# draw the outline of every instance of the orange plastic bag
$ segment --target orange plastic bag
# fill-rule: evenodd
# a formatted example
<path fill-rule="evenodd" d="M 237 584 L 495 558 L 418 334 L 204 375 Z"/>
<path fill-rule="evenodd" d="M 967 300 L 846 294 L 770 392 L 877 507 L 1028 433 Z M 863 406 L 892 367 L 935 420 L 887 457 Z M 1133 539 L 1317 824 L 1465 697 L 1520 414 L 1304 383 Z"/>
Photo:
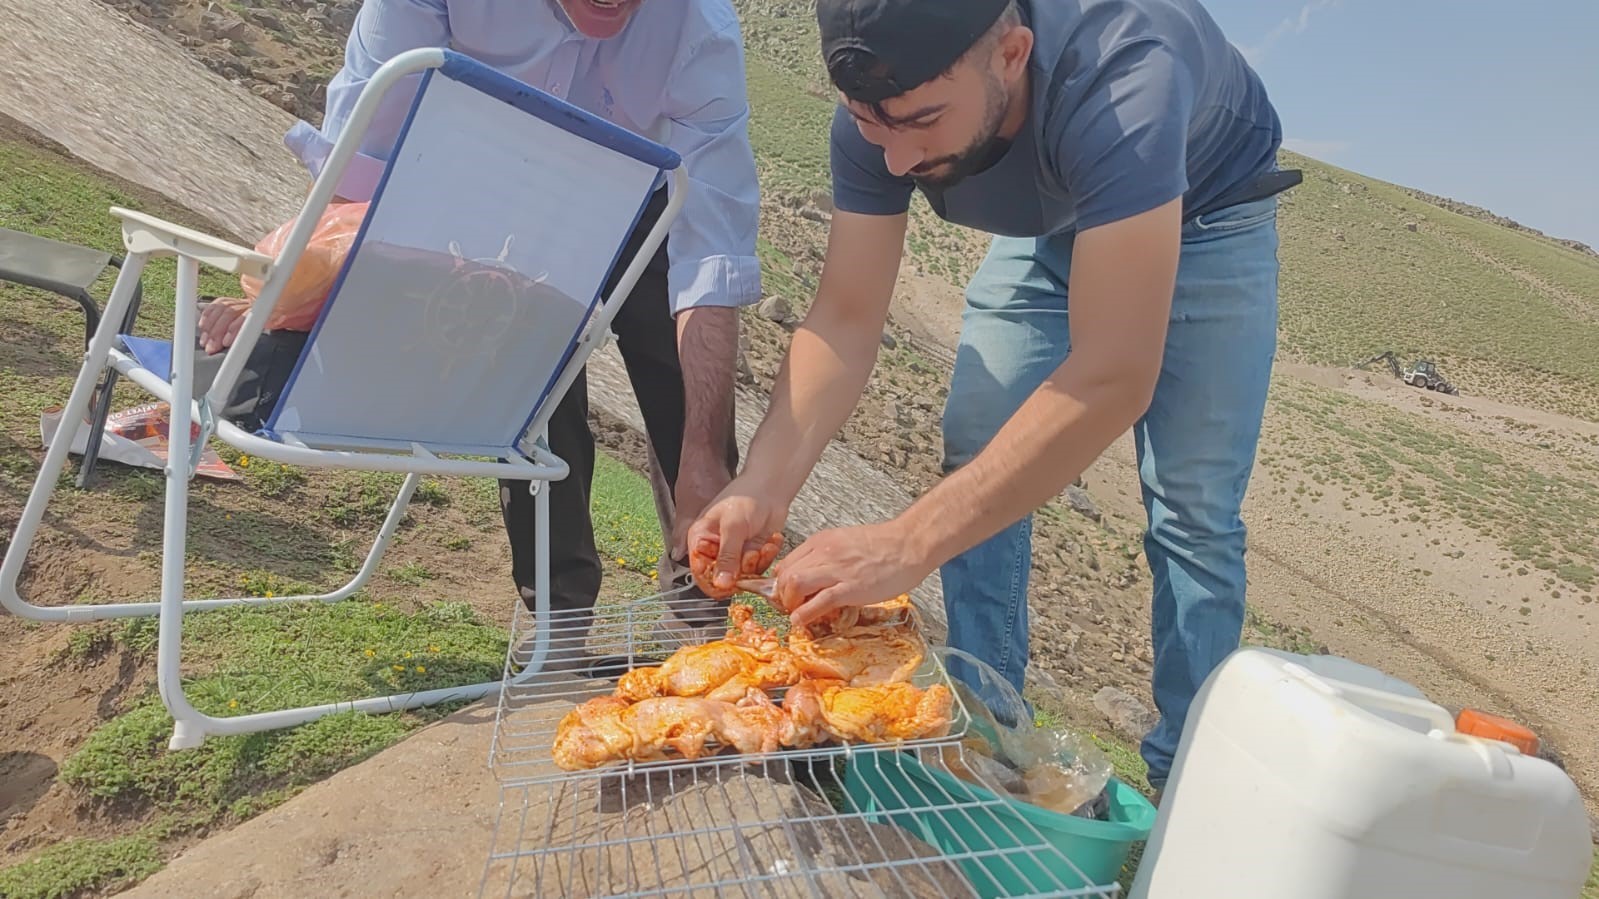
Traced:
<path fill-rule="evenodd" d="M 334 203 L 325 208 L 306 246 L 264 326 L 266 330 L 286 330 L 309 331 L 314 324 L 366 216 L 369 203 Z M 291 219 L 269 233 L 254 248 L 259 252 L 274 257 L 281 253 L 296 219 Z M 245 298 L 254 302 L 264 282 L 242 275 L 240 281 Z"/>

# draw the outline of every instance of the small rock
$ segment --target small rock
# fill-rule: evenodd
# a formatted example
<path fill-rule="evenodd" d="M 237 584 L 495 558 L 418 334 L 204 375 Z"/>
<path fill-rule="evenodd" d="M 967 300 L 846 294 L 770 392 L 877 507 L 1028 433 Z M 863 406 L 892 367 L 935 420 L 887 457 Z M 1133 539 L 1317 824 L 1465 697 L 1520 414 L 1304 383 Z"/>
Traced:
<path fill-rule="evenodd" d="M 1050 692 L 1060 693 L 1060 685 L 1052 673 L 1036 666 L 1028 666 L 1027 679 L 1033 681 L 1040 689 Z"/>
<path fill-rule="evenodd" d="M 205 37 L 213 40 L 224 39 L 242 40 L 250 35 L 250 27 L 244 19 L 230 10 L 223 8 L 210 8 L 203 13 L 201 21 L 202 32 Z"/>
<path fill-rule="evenodd" d="M 340 30 L 347 31 L 353 24 L 360 7 L 359 0 L 336 0 L 332 7 L 331 14 L 331 20 Z"/>
<path fill-rule="evenodd" d="M 1102 513 L 1089 495 L 1079 485 L 1068 486 L 1064 494 L 1069 507 L 1093 521 L 1098 522 L 1102 520 Z"/>
<path fill-rule="evenodd" d="M 1118 651 L 1116 651 L 1111 654 L 1112 661 L 1121 662 L 1125 660 L 1125 653 Z"/>
<path fill-rule="evenodd" d="M 1158 717 L 1137 698 L 1115 686 L 1105 686 L 1094 695 L 1093 702 L 1095 708 L 1106 716 L 1113 728 L 1132 739 L 1142 739 L 1157 723 Z"/>
<path fill-rule="evenodd" d="M 769 320 L 780 324 L 789 320 L 792 315 L 788 301 L 782 295 L 774 295 L 768 297 L 760 302 L 757 308 L 758 313 L 763 317 Z"/>
<path fill-rule="evenodd" d="M 276 13 L 267 9 L 248 8 L 243 11 L 244 16 L 250 21 L 259 26 L 275 32 L 282 32 L 285 28 L 284 24 Z"/>
<path fill-rule="evenodd" d="M 1419 227 L 1417 222 L 1412 221 L 1406 223 L 1405 226 L 1406 229 L 1411 232 L 1417 232 Z"/>
<path fill-rule="evenodd" d="M 897 347 L 897 341 L 889 331 L 885 330 L 882 335 L 881 340 L 882 347 L 893 350 Z"/>
<path fill-rule="evenodd" d="M 829 223 L 831 219 L 830 214 L 823 211 L 812 206 L 807 206 L 800 211 L 800 217 L 804 219 L 820 223 Z"/>
<path fill-rule="evenodd" d="M 831 192 L 827 190 L 818 189 L 811 192 L 809 199 L 812 205 L 825 212 L 830 213 L 834 210 Z"/>

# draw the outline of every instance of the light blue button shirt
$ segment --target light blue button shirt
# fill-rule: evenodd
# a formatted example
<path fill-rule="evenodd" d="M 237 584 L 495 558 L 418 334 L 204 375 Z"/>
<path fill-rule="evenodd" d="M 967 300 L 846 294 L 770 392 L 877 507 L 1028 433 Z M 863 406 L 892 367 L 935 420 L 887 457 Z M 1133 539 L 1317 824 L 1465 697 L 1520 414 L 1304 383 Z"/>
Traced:
<path fill-rule="evenodd" d="M 691 187 L 668 236 L 668 286 L 674 313 L 696 306 L 740 306 L 758 301 L 762 287 L 756 249 L 759 189 L 747 127 L 749 111 L 739 22 L 729 0 L 643 0 L 623 32 L 607 40 L 591 40 L 576 30 L 553 0 L 365 0 L 351 29 L 343 68 L 330 79 L 322 128 L 300 121 L 286 133 L 285 143 L 316 177 L 320 173 L 366 82 L 383 62 L 404 51 L 420 47 L 448 47 L 671 148 L 681 154 Z M 390 90 L 341 179 L 338 194 L 352 200 L 369 200 L 415 92 L 415 78 Z"/>

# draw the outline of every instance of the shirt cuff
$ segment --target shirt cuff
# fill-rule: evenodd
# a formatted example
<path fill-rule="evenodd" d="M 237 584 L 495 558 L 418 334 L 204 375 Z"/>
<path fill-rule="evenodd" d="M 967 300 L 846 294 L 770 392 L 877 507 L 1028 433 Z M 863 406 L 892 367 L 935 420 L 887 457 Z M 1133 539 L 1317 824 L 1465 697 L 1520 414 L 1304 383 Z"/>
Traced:
<path fill-rule="evenodd" d="M 350 158 L 335 189 L 337 196 L 356 202 L 371 201 L 386 166 L 385 161 L 358 152 Z M 328 140 L 319 130 L 302 120 L 297 122 L 284 136 L 283 143 L 304 165 L 313 179 L 319 177 L 333 149 L 334 142 Z"/>
<path fill-rule="evenodd" d="M 668 288 L 673 316 L 687 309 L 701 307 L 742 307 L 759 302 L 761 288 L 760 265 L 758 257 L 721 255 L 673 264 L 668 271 Z"/>

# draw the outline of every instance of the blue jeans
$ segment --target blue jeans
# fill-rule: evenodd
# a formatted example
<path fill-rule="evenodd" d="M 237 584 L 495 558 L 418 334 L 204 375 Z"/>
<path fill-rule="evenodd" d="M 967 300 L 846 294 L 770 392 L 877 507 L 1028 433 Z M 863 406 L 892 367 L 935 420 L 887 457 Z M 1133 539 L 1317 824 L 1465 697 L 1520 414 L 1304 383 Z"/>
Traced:
<path fill-rule="evenodd" d="M 1252 470 L 1276 347 L 1278 263 L 1275 197 L 1212 212 L 1183 226 L 1181 251 L 1163 363 L 1151 405 L 1132 428 L 1148 525 L 1144 545 L 1152 580 L 1153 696 L 1161 719 L 1140 746 L 1153 787 L 1164 786 L 1192 696 L 1215 666 L 1239 644 L 1245 607 L 1245 529 L 1239 511 Z M 961 337 L 943 423 L 946 472 L 970 461 L 1070 350 L 1068 278 L 1072 248 L 1069 239 L 998 238 L 967 289 Z M 941 571 L 951 644 L 984 660 L 1020 691 L 1029 649 L 1027 603 L 1031 548 L 1030 515 L 944 565 Z"/>

